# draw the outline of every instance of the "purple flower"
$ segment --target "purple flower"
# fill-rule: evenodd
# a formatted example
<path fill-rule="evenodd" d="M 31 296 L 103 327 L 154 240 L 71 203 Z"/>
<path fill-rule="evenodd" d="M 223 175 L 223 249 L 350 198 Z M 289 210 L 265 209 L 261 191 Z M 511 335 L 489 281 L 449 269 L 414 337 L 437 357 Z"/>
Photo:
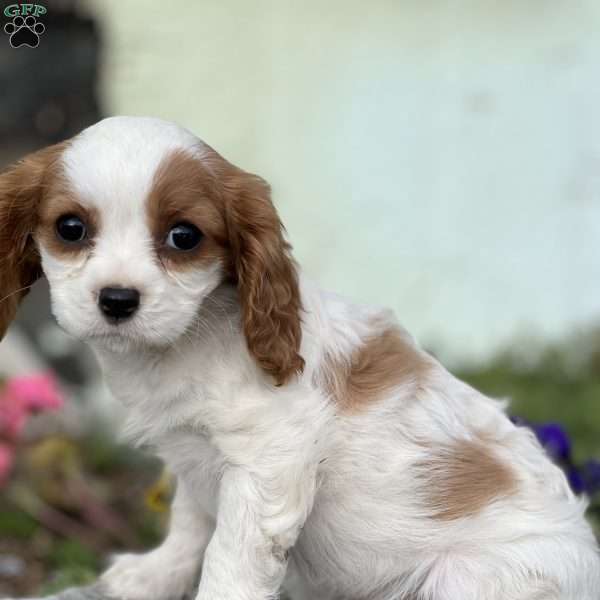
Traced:
<path fill-rule="evenodd" d="M 576 464 L 572 459 L 571 454 L 572 445 L 569 436 L 561 425 L 556 423 L 536 424 L 531 423 L 519 417 L 511 416 L 511 420 L 515 425 L 529 427 L 536 435 L 539 441 L 553 461 L 562 468 L 574 493 L 579 494 L 586 493 L 591 497 L 600 493 L 600 461 L 591 458 L 581 466 Z"/>
<path fill-rule="evenodd" d="M 571 443 L 567 434 L 561 425 L 554 423 L 533 426 L 533 429 L 536 434 L 539 441 L 553 459 L 559 461 L 564 461 L 569 459 L 571 452 Z"/>
<path fill-rule="evenodd" d="M 566 467 L 565 472 L 571 488 L 575 494 L 581 494 L 587 491 L 584 479 L 580 471 L 574 466 L 571 466 L 567 468 Z"/>
<path fill-rule="evenodd" d="M 600 491 L 600 461 L 592 459 L 588 459 L 582 468 L 582 477 L 585 484 L 585 488 L 588 494 L 591 496 Z"/>

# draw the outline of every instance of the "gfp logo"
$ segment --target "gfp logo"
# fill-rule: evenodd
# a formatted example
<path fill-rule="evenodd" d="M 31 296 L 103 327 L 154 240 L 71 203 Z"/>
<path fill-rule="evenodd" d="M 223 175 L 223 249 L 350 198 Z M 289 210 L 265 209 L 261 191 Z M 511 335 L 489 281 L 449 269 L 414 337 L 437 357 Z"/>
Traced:
<path fill-rule="evenodd" d="M 31 48 L 36 48 L 39 44 L 39 37 L 45 32 L 45 26 L 37 18 L 47 13 L 47 9 L 42 5 L 26 3 L 7 5 L 3 12 L 4 16 L 12 20 L 4 25 L 4 32 L 10 36 L 9 39 L 10 45 L 14 48 L 18 48 L 22 46 L 27 46 Z"/>

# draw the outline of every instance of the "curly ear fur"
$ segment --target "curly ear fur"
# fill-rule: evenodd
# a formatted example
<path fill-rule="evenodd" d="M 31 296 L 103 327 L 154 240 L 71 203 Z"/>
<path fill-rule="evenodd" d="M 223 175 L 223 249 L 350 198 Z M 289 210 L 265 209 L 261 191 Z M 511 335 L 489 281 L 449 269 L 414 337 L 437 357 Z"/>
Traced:
<path fill-rule="evenodd" d="M 291 247 L 284 238 L 282 225 L 270 198 L 270 189 L 267 183 L 257 176 L 233 168 L 233 173 L 226 177 L 224 182 L 226 197 L 226 217 L 229 240 L 232 252 L 232 265 L 233 275 L 237 282 L 242 310 L 243 328 L 249 350 L 263 369 L 275 378 L 277 385 L 282 385 L 295 374 L 302 372 L 305 362 L 299 354 L 301 339 L 301 323 L 300 318 L 301 304 L 296 267 L 290 254 Z"/>
<path fill-rule="evenodd" d="M 49 167 L 57 160 L 63 147 L 61 143 L 31 154 L 9 167 L 0 174 L 0 340 L 4 337 L 10 323 L 14 319 L 19 304 L 28 292 L 30 287 L 41 275 L 40 259 L 32 237 L 37 224 L 40 204 Z"/>

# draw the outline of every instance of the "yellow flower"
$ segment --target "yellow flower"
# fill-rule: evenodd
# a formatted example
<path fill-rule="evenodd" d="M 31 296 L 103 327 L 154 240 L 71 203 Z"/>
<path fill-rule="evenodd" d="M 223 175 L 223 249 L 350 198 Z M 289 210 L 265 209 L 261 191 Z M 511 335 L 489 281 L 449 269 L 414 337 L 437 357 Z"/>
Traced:
<path fill-rule="evenodd" d="M 144 500 L 147 507 L 151 510 L 160 513 L 164 513 L 168 511 L 174 487 L 174 481 L 172 476 L 164 469 L 159 478 L 146 490 Z"/>

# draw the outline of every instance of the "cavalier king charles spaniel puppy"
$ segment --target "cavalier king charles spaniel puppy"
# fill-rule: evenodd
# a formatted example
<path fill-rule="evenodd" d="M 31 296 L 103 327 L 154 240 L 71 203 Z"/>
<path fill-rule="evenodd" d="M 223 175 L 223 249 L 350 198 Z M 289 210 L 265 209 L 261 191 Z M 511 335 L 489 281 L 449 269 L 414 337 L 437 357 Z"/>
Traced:
<path fill-rule="evenodd" d="M 502 403 L 486 397 L 456 378 L 417 345 L 387 309 L 358 305 L 316 287 L 299 274 L 265 181 L 236 167 L 190 132 L 170 122 L 149 118 L 117 117 L 104 120 L 70 139 L 27 156 L 0 174 L 0 331 L 3 335 L 28 288 L 43 274 L 49 282 L 53 312 L 62 328 L 94 349 L 111 392 L 126 407 L 128 436 L 156 453 L 178 480 L 168 534 L 161 546 L 145 554 L 118 556 L 99 581 L 108 596 L 124 600 L 170 600 L 192 595 L 198 600 L 264 600 L 277 598 L 282 587 L 293 600 L 599 600 L 600 562 L 597 543 L 584 515 L 587 502 L 574 496 L 561 470 L 553 464 L 529 430 L 510 423 Z"/>

